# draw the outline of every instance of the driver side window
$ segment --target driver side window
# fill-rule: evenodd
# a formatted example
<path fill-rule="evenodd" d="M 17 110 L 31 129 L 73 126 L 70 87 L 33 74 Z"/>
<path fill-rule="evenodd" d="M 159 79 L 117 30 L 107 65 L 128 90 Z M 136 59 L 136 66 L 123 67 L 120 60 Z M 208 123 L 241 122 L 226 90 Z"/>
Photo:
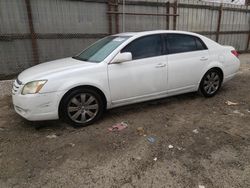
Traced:
<path fill-rule="evenodd" d="M 151 57 L 158 56 L 162 55 L 162 50 L 161 35 L 151 35 L 147 36 L 136 39 L 129 44 L 124 48 L 120 51 L 123 53 L 124 52 L 131 52 L 133 60 L 146 58 Z"/>

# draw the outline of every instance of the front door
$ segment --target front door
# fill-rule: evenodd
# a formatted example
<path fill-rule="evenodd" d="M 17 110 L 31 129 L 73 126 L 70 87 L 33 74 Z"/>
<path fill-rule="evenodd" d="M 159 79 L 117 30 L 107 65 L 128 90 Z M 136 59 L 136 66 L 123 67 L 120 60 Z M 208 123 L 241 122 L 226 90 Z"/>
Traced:
<path fill-rule="evenodd" d="M 108 64 L 108 71 L 110 90 L 111 95 L 112 103 L 125 103 L 131 101 L 140 99 L 145 98 L 156 95 L 167 90 L 167 62 L 166 57 L 163 53 L 161 35 L 157 34 L 158 35 L 152 35 L 146 36 L 136 39 L 127 45 L 121 52 L 132 52 L 132 61 L 125 62 L 117 64 Z"/>

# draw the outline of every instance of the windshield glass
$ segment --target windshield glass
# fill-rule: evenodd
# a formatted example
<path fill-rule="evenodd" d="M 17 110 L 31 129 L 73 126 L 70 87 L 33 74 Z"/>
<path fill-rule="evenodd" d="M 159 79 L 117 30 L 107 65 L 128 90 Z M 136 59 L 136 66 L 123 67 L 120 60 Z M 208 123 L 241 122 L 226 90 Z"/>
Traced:
<path fill-rule="evenodd" d="M 98 41 L 86 49 L 81 53 L 79 55 L 72 57 L 79 60 L 92 62 L 96 62 L 98 63 L 102 61 L 112 52 L 120 45 L 124 42 L 130 37 L 128 36 L 108 36 L 110 37 L 106 37 Z"/>

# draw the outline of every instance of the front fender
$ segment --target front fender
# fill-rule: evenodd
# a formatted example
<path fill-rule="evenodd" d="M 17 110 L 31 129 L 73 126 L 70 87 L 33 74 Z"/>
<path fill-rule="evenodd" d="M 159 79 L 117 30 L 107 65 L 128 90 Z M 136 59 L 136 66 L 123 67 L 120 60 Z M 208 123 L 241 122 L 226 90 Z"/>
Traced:
<path fill-rule="evenodd" d="M 59 90 L 62 91 L 62 95 L 60 99 L 60 101 L 62 97 L 70 90 L 80 86 L 90 86 L 94 87 L 98 89 L 103 93 L 106 98 L 107 102 L 107 107 L 109 107 L 111 99 L 110 101 L 110 98 L 108 89 L 108 87 L 109 89 L 108 84 L 107 82 L 104 86 L 104 83 L 93 82 L 93 80 L 89 80 L 85 79 L 84 81 L 77 81 L 79 82 L 72 81 L 68 81 L 59 87 Z"/>

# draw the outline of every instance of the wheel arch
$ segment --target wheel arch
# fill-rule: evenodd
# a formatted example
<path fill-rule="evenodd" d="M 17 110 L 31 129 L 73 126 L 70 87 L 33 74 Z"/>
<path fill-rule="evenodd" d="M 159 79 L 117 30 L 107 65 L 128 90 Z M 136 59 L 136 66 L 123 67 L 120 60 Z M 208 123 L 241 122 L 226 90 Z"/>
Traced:
<path fill-rule="evenodd" d="M 61 113 L 62 103 L 63 99 L 71 92 L 78 89 L 83 89 L 83 88 L 87 89 L 85 88 L 90 89 L 96 91 L 101 97 L 104 102 L 104 110 L 108 109 L 107 108 L 107 98 L 102 90 L 95 86 L 89 85 L 78 85 L 80 86 L 76 86 L 70 89 L 65 93 L 64 93 L 59 102 L 58 109 L 58 114 L 59 118 L 61 117 Z"/>
<path fill-rule="evenodd" d="M 207 72 L 211 70 L 215 70 L 219 71 L 222 78 L 222 82 L 223 84 L 224 77 L 225 73 L 224 75 L 223 68 L 220 66 L 210 66 L 210 67 L 205 70 L 207 71 L 204 71 L 199 81 L 198 87 L 199 85 L 200 87 L 200 84 L 204 76 Z"/>

